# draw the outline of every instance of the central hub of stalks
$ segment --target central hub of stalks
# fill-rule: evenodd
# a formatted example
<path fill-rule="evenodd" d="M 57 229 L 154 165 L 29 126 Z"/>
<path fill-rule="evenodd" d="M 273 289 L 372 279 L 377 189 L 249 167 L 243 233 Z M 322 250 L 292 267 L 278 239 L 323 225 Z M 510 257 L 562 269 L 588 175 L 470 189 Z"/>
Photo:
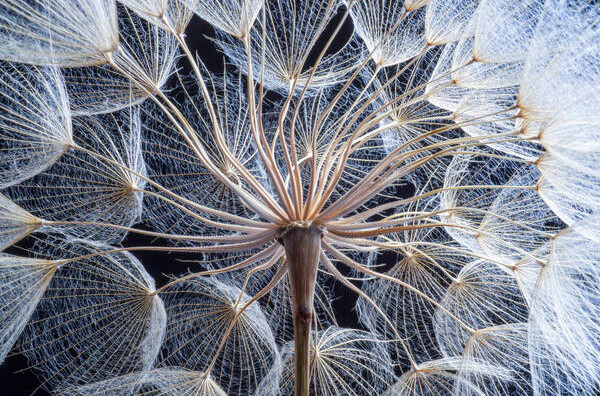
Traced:
<path fill-rule="evenodd" d="M 292 295 L 292 310 L 294 322 L 295 352 L 295 396 L 309 396 L 310 370 L 310 335 L 313 312 L 313 304 L 315 285 L 321 248 L 321 241 L 322 231 L 319 227 L 313 225 L 306 227 L 291 227 L 282 232 L 281 241 L 285 249 Z"/>

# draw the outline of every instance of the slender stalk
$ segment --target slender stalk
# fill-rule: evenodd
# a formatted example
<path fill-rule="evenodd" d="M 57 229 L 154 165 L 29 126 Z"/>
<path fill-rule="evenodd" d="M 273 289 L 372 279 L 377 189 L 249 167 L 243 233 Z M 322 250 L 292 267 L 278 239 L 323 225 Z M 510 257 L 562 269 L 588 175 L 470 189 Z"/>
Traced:
<path fill-rule="evenodd" d="M 171 30 L 172 34 L 176 37 L 180 46 L 186 55 L 191 66 L 201 89 L 202 95 L 206 103 L 209 114 L 214 130 L 215 141 L 219 147 L 221 152 L 226 158 L 244 178 L 255 190 L 272 210 L 277 213 L 280 209 L 277 204 L 262 187 L 262 186 L 237 159 L 231 152 L 227 144 L 221 127 L 220 120 L 214 107 L 212 99 L 196 60 L 189 49 L 182 34 L 177 34 L 175 30 Z M 251 112 L 250 123 L 251 128 L 255 131 L 255 125 L 254 102 L 249 103 Z M 252 83 L 251 76 L 248 90 Z M 162 98 L 169 102 L 163 94 Z M 169 23 L 166 19 L 164 23 Z M 177 114 L 177 109 L 174 109 Z"/>
<path fill-rule="evenodd" d="M 341 274 L 323 251 L 321 255 L 325 266 L 336 279 L 368 302 L 371 306 L 384 320 L 396 337 L 395 341 L 399 342 L 402 348 L 406 354 L 410 362 L 413 369 L 416 369 L 418 366 L 410 350 L 398 332 L 398 331 L 393 323 L 385 313 L 370 297 Z M 360 280 L 364 282 L 364 279 Z"/>
<path fill-rule="evenodd" d="M 205 371 L 205 378 L 209 376 L 214 367 L 218 357 L 226 343 L 235 325 L 242 315 L 245 310 L 252 304 L 264 296 L 276 287 L 277 285 L 283 278 L 287 272 L 287 264 L 284 262 L 279 268 L 269 283 L 240 308 L 231 321 L 215 353 L 211 362 Z"/>
<path fill-rule="evenodd" d="M 345 255 L 332 246 L 326 241 L 324 244 L 324 248 L 342 263 L 349 267 L 365 274 L 377 277 L 395 283 L 408 290 L 414 293 L 438 308 L 454 320 L 466 331 L 471 335 L 477 331 L 467 325 L 458 317 L 432 298 L 420 290 L 405 282 L 385 274 L 380 273 L 363 266 Z"/>
<path fill-rule="evenodd" d="M 295 357 L 295 396 L 308 396 L 310 380 L 310 343 L 311 323 L 313 315 L 313 303 L 315 286 L 321 248 L 322 230 L 314 224 L 307 226 L 296 226 L 284 230 L 280 238 L 285 250 L 288 265 L 292 299 L 292 310 L 294 327 Z"/>

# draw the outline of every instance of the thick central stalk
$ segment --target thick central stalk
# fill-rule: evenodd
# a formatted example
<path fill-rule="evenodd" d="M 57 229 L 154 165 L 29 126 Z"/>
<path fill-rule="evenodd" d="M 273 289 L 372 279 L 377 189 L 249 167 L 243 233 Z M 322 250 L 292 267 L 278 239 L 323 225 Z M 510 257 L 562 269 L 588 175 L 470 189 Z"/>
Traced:
<path fill-rule="evenodd" d="M 322 230 L 312 225 L 307 227 L 294 227 L 286 229 L 281 238 L 282 243 L 285 249 L 292 295 L 292 309 L 294 324 L 295 350 L 295 396 L 308 396 L 310 379 L 310 340 L 311 324 L 313 313 L 313 304 L 315 285 L 320 254 Z"/>

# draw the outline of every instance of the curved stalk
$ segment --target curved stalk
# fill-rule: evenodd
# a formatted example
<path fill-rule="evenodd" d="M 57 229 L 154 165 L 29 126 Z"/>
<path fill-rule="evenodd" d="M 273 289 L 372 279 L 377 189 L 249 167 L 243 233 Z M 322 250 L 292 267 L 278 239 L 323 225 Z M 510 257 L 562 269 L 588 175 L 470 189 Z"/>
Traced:
<path fill-rule="evenodd" d="M 361 265 L 345 255 L 332 246 L 324 242 L 323 244 L 327 251 L 328 251 L 341 262 L 351 268 L 368 275 L 377 277 L 397 284 L 416 294 L 438 308 L 459 324 L 465 331 L 471 335 L 477 331 L 467 325 L 455 315 L 429 296 L 416 288 L 400 280 L 387 275 L 376 272 Z"/>
<path fill-rule="evenodd" d="M 270 282 L 239 309 L 229 325 L 214 355 L 212 360 L 205 371 L 205 376 L 207 377 L 213 369 L 218 357 L 222 350 L 233 328 L 241 316 L 248 307 L 271 291 L 283 278 L 287 272 L 287 266 L 284 261 L 280 266 Z"/>
<path fill-rule="evenodd" d="M 150 178 L 139 173 L 120 163 L 100 154 L 73 143 L 70 147 L 77 150 L 107 162 L 119 168 L 124 170 L 141 179 L 163 193 L 182 203 L 176 202 L 156 193 L 142 189 L 135 190 L 146 194 L 150 194 L 182 210 L 199 220 L 204 222 L 209 225 L 218 226 L 228 228 L 224 223 L 211 222 L 210 220 L 194 214 L 185 208 L 181 203 L 188 205 L 201 212 L 213 215 L 217 217 L 244 225 L 261 227 L 268 226 L 269 223 L 266 223 L 248 219 L 215 209 L 204 206 L 179 195 L 155 182 Z"/>
<path fill-rule="evenodd" d="M 384 320 L 394 334 L 397 339 L 393 341 L 399 341 L 402 348 L 406 354 L 413 368 L 416 369 L 418 365 L 408 347 L 398 332 L 393 323 L 381 308 L 365 293 L 348 279 L 341 274 L 326 255 L 323 251 L 321 255 L 325 266 L 338 281 L 367 301 L 371 306 Z M 364 281 L 366 279 L 359 279 L 360 281 Z"/>
<path fill-rule="evenodd" d="M 57 260 L 56 259 L 57 265 L 61 265 L 80 260 L 108 254 L 124 252 L 145 251 L 156 251 L 188 253 L 213 253 L 236 252 L 243 251 L 262 246 L 268 242 L 273 240 L 275 233 L 271 231 L 263 234 L 263 236 L 250 242 L 221 245 L 196 246 L 186 247 L 154 246 L 139 246 L 110 249 L 72 258 Z"/>
<path fill-rule="evenodd" d="M 172 286 L 192 278 L 217 274 L 230 272 L 244 268 L 267 257 L 272 253 L 276 256 L 281 257 L 282 251 L 279 250 L 282 248 L 275 243 L 274 244 L 254 255 L 236 264 L 230 265 L 230 266 L 213 270 L 204 271 L 193 273 L 177 278 L 155 290 L 152 295 L 155 295 L 160 293 Z"/>
<path fill-rule="evenodd" d="M 167 20 L 165 20 L 172 34 L 174 35 L 192 67 L 193 70 L 201 89 L 202 95 L 205 100 L 209 114 L 214 130 L 214 135 L 222 153 L 232 164 L 236 169 L 261 197 L 267 205 L 275 214 L 282 213 L 281 209 L 260 184 L 235 157 L 231 152 L 227 144 L 224 139 L 219 120 L 215 110 L 208 90 L 198 65 L 184 39 L 182 34 L 178 34 L 170 25 Z M 172 109 L 177 116 L 179 113 L 178 109 Z M 250 123 L 254 128 L 254 120 L 251 118 Z M 158 92 L 164 101 L 166 98 Z M 166 101 L 170 108 L 172 107 L 167 99 Z M 251 103 L 251 109 L 254 109 L 254 103 Z"/>

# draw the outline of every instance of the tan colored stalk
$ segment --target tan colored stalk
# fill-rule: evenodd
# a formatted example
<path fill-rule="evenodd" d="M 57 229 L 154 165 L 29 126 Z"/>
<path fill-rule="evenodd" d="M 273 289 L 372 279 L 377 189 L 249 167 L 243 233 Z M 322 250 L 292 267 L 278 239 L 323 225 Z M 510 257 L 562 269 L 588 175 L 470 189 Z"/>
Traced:
<path fill-rule="evenodd" d="M 191 65 L 201 89 L 202 95 L 205 100 L 209 114 L 214 130 L 214 135 L 220 151 L 235 168 L 261 197 L 273 212 L 283 214 L 279 206 L 271 197 L 262 186 L 235 157 L 231 152 L 225 140 L 220 126 L 219 119 L 216 113 L 209 93 L 197 63 L 190 51 L 182 35 L 177 33 L 170 25 L 166 19 L 164 20 L 171 32 L 176 38 Z M 179 117 L 180 112 L 175 106 L 171 106 L 171 102 L 163 95 L 159 91 L 159 96 L 166 101 L 171 109 L 183 123 L 188 123 L 184 116 Z M 254 122 L 251 118 L 250 124 L 253 128 Z M 253 102 L 251 108 L 255 107 Z"/>
<path fill-rule="evenodd" d="M 322 230 L 315 224 L 294 226 L 283 230 L 280 240 L 285 249 L 288 266 L 292 300 L 292 310 L 294 330 L 295 358 L 295 396 L 309 396 L 310 372 L 310 346 L 311 324 L 313 316 L 313 303 L 315 286 L 321 248 Z"/>
<path fill-rule="evenodd" d="M 368 275 L 374 276 L 397 284 L 418 295 L 441 310 L 451 318 L 467 332 L 471 335 L 477 331 L 467 325 L 451 312 L 448 310 L 438 302 L 420 290 L 398 279 L 372 270 L 361 265 L 348 257 L 326 242 L 323 242 L 324 247 L 328 251 L 341 262 L 349 267 Z"/>
<path fill-rule="evenodd" d="M 213 369 L 218 357 L 231 333 L 233 328 L 245 310 L 252 304 L 257 301 L 273 289 L 283 278 L 287 272 L 287 266 L 285 261 L 279 268 L 269 283 L 238 310 L 235 315 L 224 334 L 211 362 L 205 372 L 204 376 L 208 377 Z"/>
<path fill-rule="evenodd" d="M 224 220 L 228 220 L 242 225 L 234 230 L 244 232 L 244 229 L 248 230 L 260 228 L 273 228 L 269 223 L 261 222 L 245 218 L 215 209 L 204 206 L 179 195 L 170 190 L 165 188 L 151 179 L 114 160 L 93 151 L 80 146 L 73 143 L 72 148 L 107 162 L 122 169 L 143 180 L 165 194 L 184 204 L 188 205 L 199 211 L 216 216 Z M 208 225 L 230 229 L 233 225 L 210 220 L 196 214 L 180 204 L 161 195 L 154 192 L 141 189 L 133 189 L 156 197 L 178 208 L 191 216 Z M 244 227 L 243 225 L 249 226 L 250 228 Z"/>
<path fill-rule="evenodd" d="M 242 188 L 238 186 L 219 170 L 210 159 L 201 142 L 200 143 L 194 130 L 178 108 L 163 94 L 159 87 L 154 87 L 156 92 L 151 92 L 145 87 L 141 85 L 124 70 L 114 63 L 111 54 L 106 54 L 108 63 L 117 71 L 129 79 L 140 88 L 144 90 L 170 120 L 200 161 L 216 178 L 246 201 L 253 211 L 264 218 L 276 223 L 286 217 L 281 211 L 273 211 L 273 208 L 268 208 L 263 204 Z M 258 182 L 259 188 L 257 194 L 265 193 L 264 199 L 268 202 L 272 201 L 269 194 L 265 192 Z M 161 103 L 154 94 L 161 98 L 166 104 Z M 245 170 L 240 173 L 245 179 L 246 170 Z M 251 184 L 252 180 L 246 180 Z"/>

